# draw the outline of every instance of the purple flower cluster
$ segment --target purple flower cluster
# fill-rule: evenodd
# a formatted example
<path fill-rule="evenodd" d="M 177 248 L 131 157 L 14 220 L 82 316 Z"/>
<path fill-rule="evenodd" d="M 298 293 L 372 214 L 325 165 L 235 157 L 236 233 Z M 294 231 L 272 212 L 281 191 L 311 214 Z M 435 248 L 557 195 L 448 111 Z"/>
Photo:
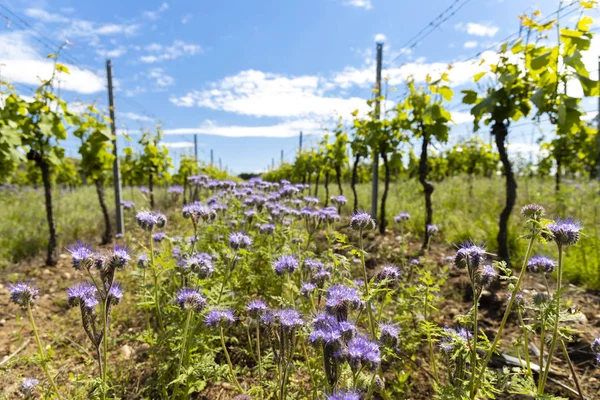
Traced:
<path fill-rule="evenodd" d="M 205 307 L 207 302 L 206 298 L 200 294 L 197 290 L 190 288 L 186 287 L 178 290 L 175 301 L 183 311 L 189 311 L 198 312 L 202 311 Z"/>
<path fill-rule="evenodd" d="M 259 319 L 264 315 L 270 311 L 269 307 L 267 305 L 264 301 L 260 300 L 253 300 L 248 303 L 246 310 L 250 315 L 251 317 L 255 319 Z"/>
<path fill-rule="evenodd" d="M 167 235 L 163 232 L 158 232 L 154 234 L 153 233 L 152 237 L 155 242 L 161 242 L 166 236 Z"/>
<path fill-rule="evenodd" d="M 93 311 L 99 303 L 97 297 L 97 288 L 89 282 L 81 282 L 83 283 L 76 284 L 70 288 L 67 289 L 67 297 L 68 303 L 70 307 L 80 306 L 84 311 Z"/>
<path fill-rule="evenodd" d="M 133 201 L 128 201 L 125 200 L 121 201 L 121 203 L 122 207 L 126 210 L 130 210 L 134 208 L 135 204 Z"/>
<path fill-rule="evenodd" d="M 381 361 L 381 355 L 379 347 L 375 342 L 371 342 L 366 337 L 358 336 L 351 339 L 347 344 L 347 348 L 342 350 L 339 357 L 348 362 L 353 370 L 357 371 L 362 367 L 366 367 L 375 370 Z"/>
<path fill-rule="evenodd" d="M 89 269 L 93 266 L 94 262 L 94 253 L 89 245 L 79 241 L 72 246 L 67 248 L 67 251 L 71 254 L 72 258 L 72 265 L 74 269 L 79 270 L 83 268 Z"/>
<path fill-rule="evenodd" d="M 183 187 L 181 186 L 172 186 L 167 189 L 167 193 L 177 196 L 182 195 L 184 191 Z"/>
<path fill-rule="evenodd" d="M 40 383 L 38 379 L 32 378 L 25 378 L 22 383 L 20 390 L 22 395 L 24 399 L 34 399 L 36 395 L 37 387 Z"/>
<path fill-rule="evenodd" d="M 167 219 L 165 215 L 161 213 L 157 212 L 145 211 L 139 211 L 136 215 L 136 221 L 139 226 L 144 230 L 151 231 L 155 227 L 162 228 L 166 225 Z"/>
<path fill-rule="evenodd" d="M 545 211 L 544 207 L 540 205 L 536 204 L 531 204 L 524 206 L 521 211 L 521 214 L 527 218 L 532 219 L 538 220 L 544 215 Z"/>
<path fill-rule="evenodd" d="M 252 239 L 248 236 L 240 232 L 236 233 L 231 233 L 229 236 L 229 243 L 230 247 L 234 250 L 245 249 L 252 245 Z"/>
<path fill-rule="evenodd" d="M 468 340 L 472 335 L 466 328 L 460 327 L 452 328 L 447 326 L 443 328 L 443 336 L 441 340 L 439 345 L 441 350 L 448 354 L 453 352 L 461 348 L 465 348 L 468 344 Z"/>
<path fill-rule="evenodd" d="M 327 400 L 360 400 L 361 397 L 359 392 L 352 392 L 336 391 L 335 393 L 329 396 L 327 396 Z"/>
<path fill-rule="evenodd" d="M 34 305 L 36 298 L 38 297 L 39 291 L 28 283 L 26 282 L 21 282 L 14 285 L 10 283 L 9 292 L 10 290 L 11 301 L 16 304 L 23 308 L 27 308 L 28 304 L 30 306 Z"/>
<path fill-rule="evenodd" d="M 327 312 L 337 317 L 341 321 L 346 321 L 349 310 L 361 308 L 361 299 L 357 289 L 355 288 L 337 284 L 329 287 L 326 296 L 326 303 L 325 303 Z"/>
<path fill-rule="evenodd" d="M 407 212 L 401 212 L 393 218 L 396 223 L 399 223 L 407 221 L 411 218 L 409 213 Z"/>
<path fill-rule="evenodd" d="M 212 261 L 213 259 L 211 255 L 207 253 L 200 253 L 196 252 L 189 256 L 184 257 L 180 260 L 179 265 L 192 272 L 198 275 L 198 278 L 205 279 L 211 276 L 214 271 L 214 269 Z"/>
<path fill-rule="evenodd" d="M 381 284 L 386 283 L 384 284 L 392 285 L 397 282 L 400 278 L 401 274 L 399 269 L 395 266 L 391 265 L 386 265 L 378 271 L 374 278 L 376 282 Z"/>
<path fill-rule="evenodd" d="M 531 272 L 536 272 L 553 273 L 555 266 L 555 261 L 548 257 L 536 255 L 530 258 L 527 264 L 527 269 Z"/>
<path fill-rule="evenodd" d="M 459 269 L 463 269 L 467 268 L 471 271 L 475 271 L 482 265 L 485 260 L 485 256 L 486 252 L 484 248 L 478 246 L 471 242 L 468 242 L 461 245 L 456 254 L 454 258 L 454 263 L 455 267 Z"/>
<path fill-rule="evenodd" d="M 427 232 L 429 236 L 434 236 L 438 234 L 439 233 L 439 229 L 437 225 L 433 224 L 428 224 L 426 227 Z"/>
<path fill-rule="evenodd" d="M 600 338 L 596 338 L 592 343 L 591 348 L 592 351 L 596 357 L 596 361 L 600 364 Z"/>
<path fill-rule="evenodd" d="M 381 323 L 379 326 L 379 341 L 389 347 L 393 347 L 397 346 L 399 333 L 399 328 L 391 324 Z"/>
<path fill-rule="evenodd" d="M 358 211 L 353 214 L 351 218 L 350 225 L 351 228 L 356 231 L 363 231 L 374 230 L 376 227 L 376 223 L 369 213 L 362 211 Z"/>
<path fill-rule="evenodd" d="M 208 206 L 203 205 L 198 202 L 193 202 L 195 203 L 184 205 L 182 208 L 182 216 L 186 219 L 192 219 L 194 223 L 198 223 L 201 220 L 207 222 L 215 220 L 217 215 L 216 210 Z"/>
<path fill-rule="evenodd" d="M 581 228 L 582 228 L 581 224 L 571 219 L 567 219 L 563 220 L 557 220 L 555 223 L 549 224 L 547 226 L 551 233 L 551 239 L 555 241 L 559 246 L 570 246 L 575 244 L 579 241 Z"/>
<path fill-rule="evenodd" d="M 274 261 L 273 266 L 275 272 L 279 275 L 286 273 L 292 273 L 298 268 L 299 264 L 296 258 L 292 255 L 283 255 Z"/>
<path fill-rule="evenodd" d="M 334 204 L 339 205 L 337 206 L 342 206 L 347 204 L 347 200 L 345 196 L 341 195 L 337 196 L 332 196 L 330 197 L 330 201 Z"/>
<path fill-rule="evenodd" d="M 229 309 L 225 309 L 217 308 L 209 311 L 206 315 L 204 321 L 206 326 L 215 328 L 218 327 L 227 327 L 231 325 L 235 322 L 235 319 L 233 311 Z"/>

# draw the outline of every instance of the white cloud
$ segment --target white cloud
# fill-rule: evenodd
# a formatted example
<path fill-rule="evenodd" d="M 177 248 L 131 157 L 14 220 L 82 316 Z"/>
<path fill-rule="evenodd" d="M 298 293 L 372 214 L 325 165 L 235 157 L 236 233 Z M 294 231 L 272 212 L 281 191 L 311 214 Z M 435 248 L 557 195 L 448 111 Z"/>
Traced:
<path fill-rule="evenodd" d="M 161 142 L 160 144 L 168 148 L 192 148 L 194 147 L 194 143 L 192 142 Z"/>
<path fill-rule="evenodd" d="M 147 77 L 154 80 L 155 85 L 162 88 L 167 87 L 173 85 L 175 81 L 173 77 L 166 74 L 163 68 L 153 68 L 148 71 Z"/>
<path fill-rule="evenodd" d="M 484 36 L 493 37 L 500 29 L 492 24 L 483 25 L 483 24 L 470 22 L 465 24 L 461 23 L 455 25 L 455 29 L 468 33 L 469 35 L 480 36 Z"/>
<path fill-rule="evenodd" d="M 473 121 L 473 116 L 469 113 L 471 112 L 456 111 L 452 111 L 451 114 L 453 122 L 458 125 L 466 123 L 472 123 Z"/>
<path fill-rule="evenodd" d="M 375 43 L 382 43 L 386 41 L 387 39 L 386 35 L 382 33 L 379 33 L 374 36 Z"/>
<path fill-rule="evenodd" d="M 70 20 L 62 15 L 51 13 L 39 8 L 28 8 L 23 12 L 29 17 L 43 22 L 54 23 L 64 23 Z"/>
<path fill-rule="evenodd" d="M 324 95 L 325 81 L 317 76 L 287 76 L 254 70 L 246 70 L 211 84 L 205 90 L 195 90 L 179 97 L 171 97 L 170 101 L 177 106 L 186 107 L 196 106 L 244 115 L 249 115 L 261 117 L 303 117 L 311 115 L 316 116 L 346 115 L 356 109 L 364 109 L 366 105 L 364 99 L 355 97 L 351 98 L 332 97 Z"/>
<path fill-rule="evenodd" d="M 114 49 L 110 50 L 99 49 L 95 52 L 102 57 L 107 58 L 117 58 L 127 53 L 127 48 L 124 46 L 118 46 Z"/>
<path fill-rule="evenodd" d="M 120 118 L 121 117 L 132 120 L 140 122 L 154 122 L 155 120 L 153 118 L 135 113 L 131 112 L 119 112 L 118 114 Z"/>
<path fill-rule="evenodd" d="M 464 43 L 464 48 L 469 49 L 471 49 L 477 47 L 478 43 L 477 41 L 468 41 Z"/>
<path fill-rule="evenodd" d="M 28 35 L 23 31 L 15 31 L 0 34 L 0 60 L 2 76 L 11 81 L 31 85 L 39 85 L 42 79 L 47 79 L 51 77 L 53 72 L 53 61 L 41 58 L 34 48 L 28 41 Z M 60 74 L 60 84 L 61 90 L 73 91 L 84 94 L 96 93 L 105 89 L 104 78 L 88 70 L 63 62 L 70 69 L 70 74 Z"/>
<path fill-rule="evenodd" d="M 288 121 L 273 125 L 257 126 L 218 125 L 211 121 L 206 121 L 198 127 L 194 128 L 190 128 L 168 129 L 164 130 L 164 134 L 196 134 L 213 135 L 229 137 L 262 137 L 281 138 L 298 136 L 300 130 L 305 134 L 317 134 L 322 133 L 322 126 L 318 123 L 312 120 L 298 119 L 299 120 Z"/>
<path fill-rule="evenodd" d="M 157 10 L 153 11 L 145 11 L 141 14 L 145 17 L 151 20 L 157 20 L 160 16 L 160 14 L 168 10 L 169 8 L 169 4 L 165 2 L 163 2 Z"/>
<path fill-rule="evenodd" d="M 181 23 L 184 24 L 188 24 L 192 19 L 193 15 L 190 13 L 186 13 L 188 14 L 183 15 L 181 19 Z"/>
<path fill-rule="evenodd" d="M 192 56 L 198 54 L 202 54 L 203 52 L 202 48 L 198 45 L 190 43 L 186 43 L 180 40 L 176 40 L 170 45 L 166 46 L 156 43 L 152 43 L 144 48 L 149 54 L 140 57 L 140 61 L 147 63 L 153 63 L 168 60 L 172 60 L 184 56 Z"/>
<path fill-rule="evenodd" d="M 367 10 L 369 10 L 373 8 L 372 1 L 370 0 L 345 0 L 344 5 L 350 6 L 358 8 L 363 8 Z"/>

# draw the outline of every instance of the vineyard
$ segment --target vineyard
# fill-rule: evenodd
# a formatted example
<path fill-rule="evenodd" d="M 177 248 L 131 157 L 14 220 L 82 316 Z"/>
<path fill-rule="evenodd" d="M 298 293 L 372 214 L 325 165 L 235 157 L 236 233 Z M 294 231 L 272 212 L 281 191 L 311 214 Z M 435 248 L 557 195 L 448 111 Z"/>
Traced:
<path fill-rule="evenodd" d="M 520 17 L 522 35 L 501 45 L 493 59 L 476 61 L 483 71 L 473 76 L 471 88 L 455 92 L 449 71 L 421 80 L 410 77 L 400 89 L 377 83 L 367 111 L 340 117 L 312 146 L 298 150 L 293 160 L 263 173 L 235 175 L 188 155 L 173 163 L 161 124 L 117 151 L 114 120 L 94 103 L 76 107 L 62 99 L 56 81 L 70 72 L 58 53 L 49 55 L 54 71 L 30 97 L 20 95 L 10 82 L 2 81 L 0 132 L 0 300 L 0 399 L 309 399 L 314 400 L 429 399 L 596 399 L 600 397 L 600 144 L 597 118 L 589 119 L 583 105 L 600 97 L 600 86 L 582 60 L 592 43 L 595 2 L 577 2 L 578 19 L 541 18 L 538 12 Z M 511 152 L 511 129 L 525 121 L 550 123 L 552 131 L 540 140 L 538 157 L 526 159 Z M 473 118 L 472 135 L 449 145 L 454 125 L 451 102 L 458 100 Z M 67 137 L 78 139 L 78 156 L 67 158 L 64 144 Z M 489 143 L 476 134 L 489 134 Z"/>

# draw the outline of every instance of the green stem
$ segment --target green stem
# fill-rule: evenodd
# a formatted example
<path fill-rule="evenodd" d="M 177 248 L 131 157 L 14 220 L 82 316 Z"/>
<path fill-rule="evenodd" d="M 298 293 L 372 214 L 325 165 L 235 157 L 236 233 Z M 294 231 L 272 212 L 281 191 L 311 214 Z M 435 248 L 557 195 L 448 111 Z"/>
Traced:
<path fill-rule="evenodd" d="M 524 347 L 526 363 L 528 373 L 530 377 L 533 377 L 532 373 L 529 352 L 529 342 L 527 328 L 522 317 L 522 314 L 520 309 L 518 307 L 518 316 L 520 324 L 523 329 L 523 333 Z"/>
<path fill-rule="evenodd" d="M 473 385 L 475 378 L 477 370 L 477 351 L 478 329 L 478 311 L 479 295 L 476 291 L 476 286 L 474 276 L 472 282 L 472 288 L 474 299 L 474 306 L 473 339 L 473 347 L 471 353 L 472 372 L 470 381 L 472 390 L 475 389 Z M 473 393 L 470 394 L 473 396 Z"/>
<path fill-rule="evenodd" d="M 228 352 L 225 344 L 223 328 L 221 326 L 220 331 L 220 335 L 222 347 L 224 351 L 228 365 L 230 374 L 234 383 L 236 387 L 240 393 L 244 394 L 245 392 L 240 385 L 235 375 L 232 363 Z"/>
<path fill-rule="evenodd" d="M 103 304 L 104 313 L 103 318 L 103 334 L 102 338 L 103 350 L 103 362 L 102 385 L 102 398 L 105 399 L 106 397 L 106 388 L 107 372 L 108 364 L 107 366 L 108 343 L 108 305 L 109 299 L 107 290 Z"/>
<path fill-rule="evenodd" d="M 490 348 L 487 352 L 477 379 L 473 388 L 472 394 L 472 398 L 477 397 L 477 392 L 487 368 L 487 365 L 490 359 L 499 343 L 505 326 L 509 316 L 517 294 L 522 283 L 526 270 L 526 266 L 530 256 L 534 241 L 537 235 L 537 231 L 531 235 L 531 236 L 518 280 L 511 294 L 509 302 L 496 336 Z"/>
<path fill-rule="evenodd" d="M 187 343 L 188 333 L 191 318 L 192 310 L 188 310 L 187 313 L 186 320 L 184 328 L 180 354 L 177 372 L 177 378 L 173 392 L 172 400 L 176 400 L 179 393 L 180 380 L 179 380 L 184 359 L 185 355 L 185 351 Z"/>
<path fill-rule="evenodd" d="M 314 376 L 312 369 L 310 365 L 310 361 L 303 336 L 301 337 L 303 353 L 305 358 L 306 366 L 310 377 L 311 383 L 311 390 L 313 393 L 313 399 L 316 399 L 316 384 Z"/>
<path fill-rule="evenodd" d="M 558 250 L 559 254 L 558 261 L 557 284 L 557 289 L 555 294 L 556 298 L 555 321 L 552 338 L 548 354 L 548 359 L 541 384 L 537 394 L 543 394 L 545 386 L 551 365 L 552 359 L 555 349 L 558 338 L 559 333 L 560 311 L 560 299 L 562 283 L 562 275 L 563 253 L 562 245 L 558 245 Z"/>
<path fill-rule="evenodd" d="M 261 396 L 261 400 L 264 398 L 263 378 L 262 373 L 262 359 L 261 355 L 260 336 L 260 326 L 257 322 L 256 327 L 256 344 L 258 361 L 259 373 L 259 380 Z"/>
<path fill-rule="evenodd" d="M 363 272 L 364 285 L 365 291 L 367 298 L 367 302 L 366 307 L 369 320 L 369 324 L 372 338 L 376 338 L 376 329 L 373 315 L 371 307 L 371 301 L 369 291 L 369 283 L 366 268 L 364 253 L 363 241 L 362 232 L 362 228 L 359 232 L 359 245 L 361 253 L 361 261 Z"/>
<path fill-rule="evenodd" d="M 27 310 L 29 319 L 34 335 L 38 348 L 41 360 L 41 366 L 51 385 L 53 389 L 59 400 L 63 399 L 62 398 L 55 382 L 46 364 L 46 356 L 40 339 L 38 333 L 34 320 L 33 314 L 29 303 L 27 303 Z"/>
<path fill-rule="evenodd" d="M 153 275 L 154 287 L 155 305 L 160 331 L 164 333 L 164 327 L 162 318 L 162 314 L 160 306 L 159 296 L 158 277 L 156 270 L 155 262 L 154 249 L 154 241 L 151 232 L 150 235 L 150 250 L 151 260 Z"/>
<path fill-rule="evenodd" d="M 560 341 L 562 348 L 563 353 L 567 361 L 577 389 L 579 396 L 580 400 L 584 400 L 584 396 L 575 370 L 569 355 L 567 349 L 563 340 L 561 339 Z"/>
<path fill-rule="evenodd" d="M 435 357 L 432 340 L 431 334 L 428 328 L 427 331 L 427 338 L 429 346 L 429 350 L 430 362 L 432 365 L 432 367 L 436 384 L 439 382 L 439 378 L 437 368 Z M 428 302 L 428 298 L 429 294 L 427 291 L 425 295 L 424 308 L 424 317 L 425 321 L 427 320 Z"/>
<path fill-rule="evenodd" d="M 217 305 L 220 305 L 220 303 L 226 283 L 229 278 L 230 273 L 233 268 L 233 264 L 235 261 L 236 254 L 235 253 L 231 262 L 228 266 L 222 281 L 221 284 L 219 295 L 217 301 Z"/>

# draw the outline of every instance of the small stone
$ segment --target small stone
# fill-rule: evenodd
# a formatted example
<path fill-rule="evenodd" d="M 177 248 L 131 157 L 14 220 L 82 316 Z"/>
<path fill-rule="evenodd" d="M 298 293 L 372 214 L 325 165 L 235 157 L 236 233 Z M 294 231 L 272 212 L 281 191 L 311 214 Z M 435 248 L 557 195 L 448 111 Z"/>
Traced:
<path fill-rule="evenodd" d="M 132 347 L 128 345 L 123 345 L 120 349 L 121 354 L 123 357 L 124 358 L 128 360 L 131 359 L 132 356 L 134 352 Z"/>
<path fill-rule="evenodd" d="M 45 275 L 51 275 L 52 273 L 52 271 L 48 268 L 43 268 L 42 270 L 42 274 Z"/>
<path fill-rule="evenodd" d="M 6 320 L 4 319 L 0 319 L 0 327 L 5 326 L 6 322 Z"/>
<path fill-rule="evenodd" d="M 71 273 L 67 272 L 64 272 L 63 274 L 63 278 L 66 280 L 70 280 L 72 278 Z"/>
<path fill-rule="evenodd" d="M 69 255 L 63 253 L 59 255 L 60 260 L 61 259 L 65 259 L 69 258 Z"/>

